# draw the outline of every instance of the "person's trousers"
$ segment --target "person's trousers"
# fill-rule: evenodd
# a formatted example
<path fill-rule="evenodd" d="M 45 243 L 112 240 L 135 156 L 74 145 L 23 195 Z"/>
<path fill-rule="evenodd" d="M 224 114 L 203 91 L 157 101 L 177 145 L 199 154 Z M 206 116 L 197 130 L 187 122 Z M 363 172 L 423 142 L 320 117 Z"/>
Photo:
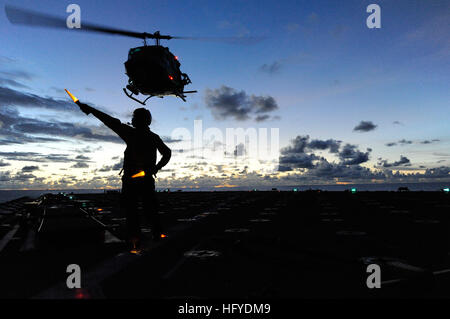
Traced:
<path fill-rule="evenodd" d="M 134 238 L 140 238 L 141 236 L 139 206 L 140 202 L 142 204 L 143 212 L 143 216 L 150 225 L 153 237 L 159 237 L 162 231 L 158 210 L 158 203 L 155 188 L 155 182 L 153 177 L 149 176 L 134 178 L 124 176 L 122 179 L 121 206 L 122 214 L 126 216 L 127 234 L 129 239 Z"/>

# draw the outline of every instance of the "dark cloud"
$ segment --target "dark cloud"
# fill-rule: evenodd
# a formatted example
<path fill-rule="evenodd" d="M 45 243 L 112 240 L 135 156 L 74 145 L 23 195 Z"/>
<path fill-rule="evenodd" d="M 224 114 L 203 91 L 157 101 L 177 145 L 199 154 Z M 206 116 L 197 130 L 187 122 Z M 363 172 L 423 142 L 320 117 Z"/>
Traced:
<path fill-rule="evenodd" d="M 70 167 L 72 168 L 87 168 L 90 166 L 84 162 L 78 162 L 76 163 L 75 164 Z"/>
<path fill-rule="evenodd" d="M 279 162 L 283 166 L 289 167 L 292 168 L 312 168 L 315 166 L 313 162 L 318 159 L 320 158 L 314 154 L 298 153 L 300 154 L 295 154 L 287 155 L 280 157 Z"/>
<path fill-rule="evenodd" d="M 298 135 L 300 136 L 296 136 L 291 142 L 291 145 L 280 150 L 281 154 L 304 153 L 305 149 L 309 142 L 309 135 L 303 136 Z"/>
<path fill-rule="evenodd" d="M 328 149 L 332 153 L 338 153 L 341 141 L 333 140 L 335 139 L 322 140 L 314 139 L 310 141 L 309 135 L 303 136 L 299 135 L 292 140 L 290 145 L 280 150 L 281 154 L 293 154 L 304 153 L 308 150 L 324 150 Z"/>
<path fill-rule="evenodd" d="M 182 139 L 175 139 L 167 136 L 163 136 L 160 138 L 164 141 L 162 142 L 169 143 L 175 143 L 183 141 Z"/>
<path fill-rule="evenodd" d="M 371 149 L 367 149 L 367 152 L 362 152 L 358 150 L 356 145 L 346 144 L 343 148 L 339 153 L 338 155 L 341 160 L 341 163 L 345 165 L 356 165 L 361 164 L 368 161 L 369 159 L 369 154 L 371 151 Z"/>
<path fill-rule="evenodd" d="M 81 155 L 79 155 L 74 158 L 77 160 L 84 160 L 89 161 L 91 158 L 87 156 Z"/>
<path fill-rule="evenodd" d="M 434 139 L 432 140 L 426 140 L 419 142 L 422 144 L 430 144 L 441 141 L 438 139 Z"/>
<path fill-rule="evenodd" d="M 39 170 L 39 166 L 24 166 L 21 171 L 24 172 L 32 172 L 36 170 Z"/>
<path fill-rule="evenodd" d="M 323 158 L 316 166 L 314 169 L 310 170 L 306 173 L 306 177 L 319 178 L 328 180 L 332 178 L 341 178 L 354 180 L 359 179 L 369 179 L 378 178 L 384 175 L 380 173 L 373 172 L 369 169 L 358 165 L 346 165 L 342 163 L 330 163 Z"/>
<path fill-rule="evenodd" d="M 408 166 L 411 164 L 409 159 L 406 157 L 402 155 L 401 154 L 399 162 L 398 160 L 392 163 L 390 163 L 386 160 L 380 160 L 378 163 L 378 165 L 380 165 L 385 168 L 403 166 L 401 165 Z"/>
<path fill-rule="evenodd" d="M 332 153 L 338 153 L 341 142 L 332 139 L 322 140 L 315 139 L 310 141 L 309 135 L 303 136 L 298 135 L 292 140 L 290 145 L 280 150 L 279 167 L 279 171 L 288 171 L 293 169 L 304 168 L 311 169 L 315 167 L 315 161 L 324 159 L 311 152 L 315 150 L 328 150 Z"/>
<path fill-rule="evenodd" d="M 422 177 L 427 178 L 449 178 L 450 176 L 450 167 L 442 166 L 437 168 L 432 168 L 426 169 L 426 170 Z"/>
<path fill-rule="evenodd" d="M 63 111 L 75 112 L 79 113 L 79 108 L 73 103 L 66 100 L 59 100 L 49 97 L 43 97 L 33 94 L 20 92 L 13 89 L 8 88 L 4 87 L 0 87 L 0 105 L 5 106 L 24 106 L 56 110 Z"/>
<path fill-rule="evenodd" d="M 270 96 L 256 96 L 254 95 L 248 96 L 245 91 L 238 91 L 232 88 L 225 86 L 223 86 L 218 89 L 213 90 L 209 89 L 206 90 L 205 98 L 206 106 L 211 109 L 213 116 L 218 120 L 223 120 L 229 118 L 233 118 L 240 121 L 250 119 L 252 115 L 256 114 L 258 117 L 263 113 L 269 113 L 279 108 L 274 98 Z M 258 118 L 261 122 L 261 117 Z"/>
<path fill-rule="evenodd" d="M 14 87 L 22 89 L 29 89 L 29 87 L 28 86 L 11 79 L 3 78 L 0 77 L 0 87 L 3 86 Z"/>
<path fill-rule="evenodd" d="M 6 182 L 11 180 L 11 175 L 10 171 L 0 171 L 0 182 Z"/>
<path fill-rule="evenodd" d="M 267 120 L 271 117 L 270 116 L 266 114 L 264 115 L 260 115 L 256 116 L 255 121 L 258 122 L 262 122 Z"/>
<path fill-rule="evenodd" d="M 274 61 L 273 63 L 269 64 L 264 64 L 259 67 L 259 70 L 262 72 L 272 75 L 279 73 L 280 69 L 281 69 L 282 65 L 279 61 Z"/>
<path fill-rule="evenodd" d="M 362 121 L 355 127 L 354 127 L 353 131 L 368 132 L 373 130 L 378 126 L 376 125 L 370 121 Z"/>
<path fill-rule="evenodd" d="M 256 113 L 266 113 L 271 112 L 277 109 L 279 107 L 278 106 L 274 98 L 270 96 L 262 97 L 264 96 L 258 96 L 252 95 L 250 98 L 250 102 L 252 106 L 252 107 Z"/>
<path fill-rule="evenodd" d="M 402 145 L 412 144 L 413 142 L 411 140 L 407 140 L 404 139 L 400 140 L 397 142 Z"/>
<path fill-rule="evenodd" d="M 4 71 L 5 70 L 1 71 L 0 72 L 0 76 L 15 80 L 25 80 L 29 81 L 36 77 L 32 74 L 28 72 L 20 70 Z"/>
<path fill-rule="evenodd" d="M 115 163 L 115 164 L 110 166 L 106 165 L 99 169 L 100 173 L 101 172 L 118 171 L 122 169 L 123 165 L 123 158 L 121 158 L 119 162 Z"/>
<path fill-rule="evenodd" d="M 18 173 L 20 174 L 16 174 L 13 179 L 16 180 L 21 181 L 25 181 L 36 178 L 36 176 L 32 174 Z"/>
<path fill-rule="evenodd" d="M 70 159 L 68 154 L 49 154 L 45 155 L 40 153 L 32 152 L 0 152 L 0 156 L 8 160 L 19 161 L 42 162 L 57 162 L 68 163 L 74 160 Z"/>
<path fill-rule="evenodd" d="M 292 167 L 280 165 L 278 167 L 278 171 L 281 172 L 292 171 Z"/>
<path fill-rule="evenodd" d="M 338 153 L 341 141 L 333 140 L 334 139 L 330 139 L 326 140 L 313 140 L 308 144 L 308 148 L 311 149 L 324 150 L 328 149 L 332 153 Z"/>
<path fill-rule="evenodd" d="M 389 147 L 395 146 L 398 144 L 394 142 L 392 142 L 384 144 Z"/>
<path fill-rule="evenodd" d="M 4 167 L 12 165 L 11 164 L 7 162 L 5 162 L 2 160 L 0 160 L 0 167 Z"/>
<path fill-rule="evenodd" d="M 89 141 L 100 141 L 118 143 L 123 143 L 121 139 L 116 135 L 103 135 L 94 133 L 92 128 L 68 122 L 64 122 L 54 121 L 50 122 L 31 118 L 22 117 L 15 108 L 9 107 L 5 107 L 0 110 L 0 144 L 21 144 L 37 142 L 54 142 L 63 141 L 63 138 L 74 138 Z"/>

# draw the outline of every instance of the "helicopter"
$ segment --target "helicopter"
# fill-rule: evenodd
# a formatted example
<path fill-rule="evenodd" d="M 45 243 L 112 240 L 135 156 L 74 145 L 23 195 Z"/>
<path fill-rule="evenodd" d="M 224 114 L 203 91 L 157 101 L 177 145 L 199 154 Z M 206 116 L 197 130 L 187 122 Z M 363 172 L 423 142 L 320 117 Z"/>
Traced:
<path fill-rule="evenodd" d="M 168 48 L 160 45 L 160 39 L 167 39 L 171 36 L 161 36 L 158 30 L 152 36 L 155 40 L 155 45 L 149 47 L 144 41 L 144 46 L 129 49 L 128 59 L 125 63 L 126 74 L 129 77 L 128 84 L 123 90 L 128 97 L 144 105 L 147 100 L 153 96 L 157 96 L 162 97 L 166 95 L 174 95 L 186 102 L 186 93 L 195 93 L 198 91 L 184 91 L 184 86 L 192 83 L 188 75 L 180 71 L 180 63 L 177 56 L 173 55 Z M 140 93 L 144 95 L 150 95 L 144 101 L 140 101 L 133 96 Z M 130 94 L 127 89 L 131 92 Z"/>
<path fill-rule="evenodd" d="M 248 41 L 252 42 L 261 40 L 256 37 L 228 37 L 224 38 L 190 37 L 163 35 L 158 31 L 153 33 L 129 31 L 83 22 L 80 29 L 69 29 L 73 30 L 102 33 L 132 37 L 142 39 L 145 45 L 131 48 L 128 53 L 128 59 L 124 63 L 125 69 L 125 73 L 128 77 L 128 83 L 123 90 L 127 97 L 143 105 L 152 97 L 162 97 L 172 95 L 180 98 L 186 103 L 186 94 L 191 93 L 195 93 L 198 91 L 184 91 L 185 86 L 192 83 L 188 75 L 180 70 L 181 65 L 176 56 L 170 52 L 169 48 L 161 45 L 160 40 L 180 39 L 214 41 Z M 5 5 L 5 11 L 8 19 L 12 24 L 16 24 L 63 29 L 67 29 L 66 19 L 8 5 Z M 140 94 L 149 96 L 142 101 L 135 97 Z M 155 45 L 147 45 L 147 39 L 155 39 Z"/>

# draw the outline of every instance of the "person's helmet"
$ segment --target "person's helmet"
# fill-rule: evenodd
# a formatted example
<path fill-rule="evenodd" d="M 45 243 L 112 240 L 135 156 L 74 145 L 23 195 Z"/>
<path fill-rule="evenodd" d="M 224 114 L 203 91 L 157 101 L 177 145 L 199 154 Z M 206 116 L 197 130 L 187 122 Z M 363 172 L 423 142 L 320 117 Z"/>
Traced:
<path fill-rule="evenodd" d="M 150 125 L 152 121 L 152 117 L 150 111 L 144 108 L 136 108 L 133 113 L 132 124 L 134 127 L 139 126 L 148 126 Z"/>

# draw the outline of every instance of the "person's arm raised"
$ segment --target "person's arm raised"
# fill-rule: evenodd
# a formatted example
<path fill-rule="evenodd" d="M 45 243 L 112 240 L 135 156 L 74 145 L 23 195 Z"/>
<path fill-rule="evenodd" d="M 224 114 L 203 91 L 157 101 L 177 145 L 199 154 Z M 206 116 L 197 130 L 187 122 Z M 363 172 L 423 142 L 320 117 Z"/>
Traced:
<path fill-rule="evenodd" d="M 75 102 L 86 115 L 92 114 L 101 121 L 108 127 L 117 133 L 117 129 L 121 124 L 120 120 L 111 116 L 92 107 L 86 104 L 82 103 L 78 100 L 79 101 Z"/>

